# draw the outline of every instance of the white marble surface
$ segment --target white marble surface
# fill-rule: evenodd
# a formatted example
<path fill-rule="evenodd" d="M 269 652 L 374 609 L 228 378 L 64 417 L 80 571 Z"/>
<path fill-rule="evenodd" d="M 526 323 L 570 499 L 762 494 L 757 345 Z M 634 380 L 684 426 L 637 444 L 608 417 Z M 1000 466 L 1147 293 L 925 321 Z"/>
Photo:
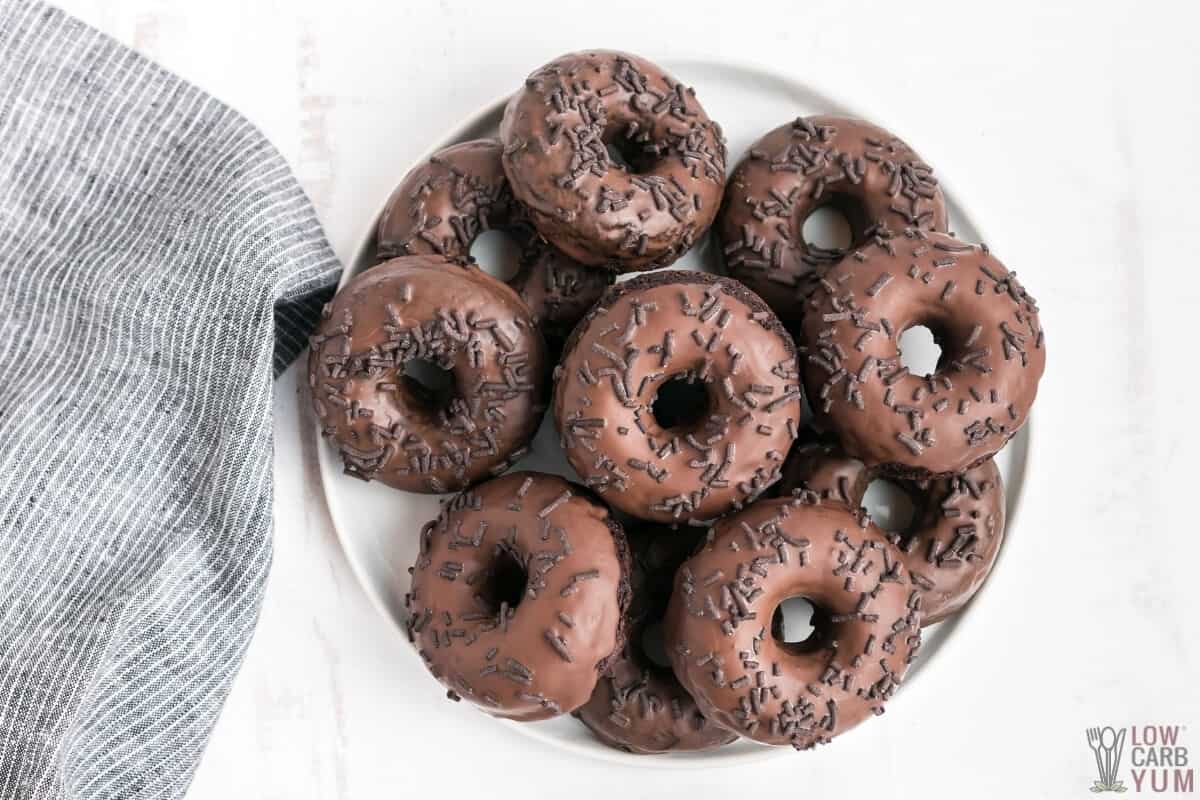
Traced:
<path fill-rule="evenodd" d="M 279 382 L 276 406 L 276 560 L 261 625 L 190 793 L 192 798 L 365 798 L 432 795 L 611 797 L 725 796 L 752 787 L 772 795 L 821 797 L 1083 797 L 1096 774 L 1085 726 L 1180 722 L 1200 759 L 1200 609 L 1195 590 L 1200 553 L 1190 464 L 1200 441 L 1193 415 L 1199 386 L 1191 341 L 1200 307 L 1195 199 L 1200 185 L 1200 55 L 1195 4 L 1014 1 L 1003 4 L 876 4 L 846 0 L 714 5 L 681 2 L 552 4 L 440 2 L 67 0 L 61 5 L 228 101 L 261 126 L 295 167 L 342 258 L 349 258 L 381 201 L 417 154 L 467 113 L 518 84 L 529 70 L 560 52 L 581 47 L 612 46 L 659 57 L 701 55 L 755 61 L 832 88 L 901 130 L 971 203 L 997 251 L 1041 301 L 1049 351 L 1025 504 L 1003 566 L 955 650 L 899 695 L 887 714 L 830 747 L 748 769 L 673 771 L 616 768 L 558 754 L 450 705 L 427 685 L 404 685 L 391 678 L 406 646 L 371 608 L 347 569 L 323 503 L 306 416 L 298 412 L 295 368 Z"/>

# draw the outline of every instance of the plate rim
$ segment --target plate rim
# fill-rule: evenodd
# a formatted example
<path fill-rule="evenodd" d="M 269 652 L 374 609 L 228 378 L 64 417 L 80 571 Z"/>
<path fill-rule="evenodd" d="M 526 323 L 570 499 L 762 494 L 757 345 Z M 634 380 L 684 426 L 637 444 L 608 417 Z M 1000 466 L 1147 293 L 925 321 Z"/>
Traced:
<path fill-rule="evenodd" d="M 585 745 L 558 737 L 536 726 L 488 716 L 534 740 L 581 757 L 609 763 L 653 769 L 714 769 L 748 765 L 789 755 L 790 748 L 765 745 L 743 752 L 727 752 L 713 759 L 721 750 L 671 754 L 669 758 L 630 754 L 599 744 Z M 753 60 L 691 54 L 654 60 L 674 73 L 685 73 L 691 67 L 737 72 L 776 82 L 821 101 L 828 112 L 865 119 L 873 118 L 816 80 L 795 78 L 785 72 Z M 340 546 L 356 582 L 372 607 L 404 637 L 406 632 L 377 593 L 368 589 L 372 584 L 355 548 L 351 547 L 339 517 L 340 504 L 330 486 L 343 475 L 340 466 L 320 436 L 320 426 L 312 420 L 307 435 L 315 440 L 321 489 Z M 1008 441 L 1002 449 L 1012 448 L 1012 472 L 1017 476 L 1015 492 L 1011 481 L 1006 486 L 1005 533 L 1006 543 L 1017 518 L 1024 518 L 1025 490 L 1034 444 L 1034 420 L 1031 412 L 1021 430 Z M 462 139 L 495 113 L 501 112 L 513 93 L 505 93 L 492 99 L 435 139 L 435 143 L 412 161 L 413 166 L 428 160 L 435 152 Z M 354 241 L 358 242 L 350 262 L 344 267 L 337 285 L 338 291 L 359 272 L 354 268 L 368 258 L 375 242 L 379 215 L 387 201 L 386 196 L 366 227 Z M 941 664 L 950 660 L 944 653 L 954 639 L 954 632 L 970 610 L 992 594 L 988 588 L 995 582 L 987 579 L 965 607 L 938 626 L 949 626 L 935 650 L 940 655 L 934 663 Z M 940 174 L 938 179 L 959 217 L 973 228 L 980 241 L 989 241 L 981 224 L 953 182 Z M 992 569 L 993 574 L 1011 548 L 1002 546 Z M 919 669 L 913 679 L 932 671 L 932 664 Z M 912 678 L 904 679 L 908 694 Z M 300 381 L 307 391 L 308 381 Z"/>

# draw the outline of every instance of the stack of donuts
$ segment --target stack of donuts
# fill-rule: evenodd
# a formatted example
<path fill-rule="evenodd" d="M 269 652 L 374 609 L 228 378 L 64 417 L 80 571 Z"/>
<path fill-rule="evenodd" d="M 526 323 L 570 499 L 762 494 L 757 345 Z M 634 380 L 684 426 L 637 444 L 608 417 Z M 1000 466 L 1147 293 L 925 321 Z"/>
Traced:
<path fill-rule="evenodd" d="M 498 138 L 447 147 L 411 171 L 394 191 L 378 225 L 378 263 L 350 280 L 327 307 L 310 347 L 309 376 L 315 415 L 350 476 L 411 492 L 447 494 L 440 516 L 399 534 L 420 536 L 406 599 L 408 636 L 449 695 L 499 717 L 528 722 L 571 713 L 608 745 L 638 754 L 701 750 L 744 738 L 805 749 L 830 740 L 885 708 L 919 650 L 922 628 L 957 612 L 985 581 L 1004 536 L 1004 488 L 993 457 L 1026 421 L 1045 365 L 1045 346 L 1037 305 L 1011 272 L 985 247 L 948 234 L 946 204 L 932 169 L 905 143 L 874 124 L 837 116 L 800 117 L 762 135 L 727 175 L 724 136 L 689 87 L 637 55 L 597 51 L 564 55 L 532 73 L 506 106 Z M 518 273 L 505 283 L 482 270 L 469 255 L 476 237 L 491 228 L 507 232 L 522 251 Z M 900 530 L 884 530 L 862 506 L 867 485 L 888 478 L 913 499 L 913 519 Z M 548 406 L 574 479 L 519 469 Z M 928 327 L 942 351 L 935 370 L 920 375 L 903 364 L 899 336 L 914 326 Z M 831 205 L 852 228 L 849 248 L 821 247 L 804 240 L 804 220 Z M 668 268 L 712 230 L 725 275 Z M 812 633 L 789 641 L 778 609 L 795 596 L 812 604 Z"/>

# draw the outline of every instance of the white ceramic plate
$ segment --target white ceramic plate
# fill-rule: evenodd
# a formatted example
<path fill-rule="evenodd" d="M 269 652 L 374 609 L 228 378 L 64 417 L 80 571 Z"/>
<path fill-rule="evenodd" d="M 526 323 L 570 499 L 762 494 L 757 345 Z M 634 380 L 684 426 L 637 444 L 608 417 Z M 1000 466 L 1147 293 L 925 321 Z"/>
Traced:
<path fill-rule="evenodd" d="M 415 560 L 418 528 L 438 513 L 440 497 L 405 493 L 344 476 L 336 452 L 322 441 L 318 446 L 322 479 L 332 518 L 352 569 L 375 606 L 397 625 L 397 635 L 403 635 L 403 596 L 409 585 L 408 569 Z M 890 122 L 848 105 L 799 81 L 752 67 L 694 60 L 662 62 L 683 83 L 696 87 L 698 98 L 712 118 L 720 122 L 728 138 L 730 167 L 738 161 L 752 142 L 765 132 L 797 116 L 825 112 L 859 116 L 891 128 Z M 695 754 L 633 756 L 601 745 L 578 721 L 568 716 L 539 723 L 494 721 L 560 749 L 609 761 L 665 768 L 743 764 L 788 753 L 791 748 L 773 748 L 742 740 L 723 748 Z M 1016 509 L 1021 496 L 1030 432 L 1029 423 L 997 458 L 1007 489 L 1007 536 L 1016 534 Z M 946 647 L 956 628 L 970 618 L 971 605 L 951 620 L 925 629 L 922 653 L 906 680 L 918 679 L 931 659 L 959 659 L 969 669 L 970 653 Z M 555 472 L 577 479 L 562 456 L 549 412 L 527 456 L 516 468 Z M 430 148 L 430 152 L 457 142 L 495 135 L 506 98 L 502 98 L 485 107 Z M 965 209 L 961 198 L 939 173 L 950 208 L 951 229 L 967 241 L 982 241 L 981 230 Z M 396 679 L 422 692 L 444 691 L 425 670 L 415 652 L 396 667 Z M 676 266 L 715 272 L 717 256 L 708 236 Z M 485 236 L 472 251 L 481 264 L 495 272 L 505 249 L 496 236 Z M 355 259 L 342 278 L 343 283 L 369 265 L 374 249 L 373 220 Z M 872 490 L 864 502 L 873 513 L 886 518 L 893 496 Z M 446 713 L 479 714 L 465 703 L 446 703 Z M 889 708 L 903 714 L 903 692 Z M 921 347 L 906 340 L 906 358 Z M 972 603 L 988 602 L 986 587 Z M 935 350 L 919 355 L 931 363 L 936 360 Z M 922 153 L 936 166 L 936 153 Z M 788 625 L 806 622 L 787 617 Z"/>

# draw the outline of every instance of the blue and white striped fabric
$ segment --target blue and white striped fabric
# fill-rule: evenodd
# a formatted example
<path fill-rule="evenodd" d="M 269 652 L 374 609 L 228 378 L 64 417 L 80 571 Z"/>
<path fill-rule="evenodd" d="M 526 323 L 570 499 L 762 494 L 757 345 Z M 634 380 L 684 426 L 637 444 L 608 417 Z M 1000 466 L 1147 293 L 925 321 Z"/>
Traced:
<path fill-rule="evenodd" d="M 0 798 L 165 798 L 184 793 L 254 628 L 271 556 L 273 377 L 296 356 L 340 269 L 308 201 L 279 155 L 244 118 L 154 64 L 57 10 L 26 0 L 0 0 Z"/>

